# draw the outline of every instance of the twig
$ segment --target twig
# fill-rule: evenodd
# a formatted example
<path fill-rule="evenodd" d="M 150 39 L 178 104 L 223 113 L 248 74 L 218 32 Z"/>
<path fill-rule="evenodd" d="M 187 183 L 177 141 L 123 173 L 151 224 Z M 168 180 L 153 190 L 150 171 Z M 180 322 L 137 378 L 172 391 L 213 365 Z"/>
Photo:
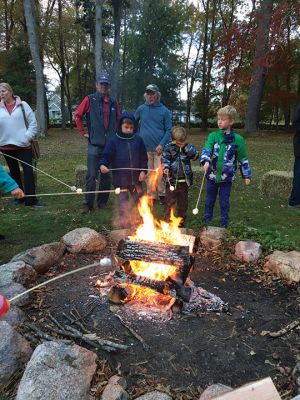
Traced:
<path fill-rule="evenodd" d="M 150 347 L 138 333 L 134 331 L 135 330 L 125 323 L 125 322 L 119 315 L 115 314 L 114 314 L 120 321 L 122 324 L 122 325 L 126 327 L 129 331 L 136 339 L 140 341 L 145 351 L 147 351 L 151 348 Z"/>
<path fill-rule="evenodd" d="M 290 323 L 286 326 L 278 331 L 270 332 L 272 331 L 263 331 L 261 332 L 261 336 L 265 336 L 267 335 L 275 338 L 278 337 L 282 336 L 293 329 L 300 325 L 300 318 L 297 318 L 297 319 Z"/>
<path fill-rule="evenodd" d="M 76 319 L 72 319 L 71 317 L 64 313 L 62 315 L 68 320 L 71 325 L 73 324 L 77 324 L 75 325 L 79 326 L 83 333 L 91 333 L 86 329 L 85 329 L 83 325 L 77 320 Z"/>
<path fill-rule="evenodd" d="M 33 324 L 29 322 L 24 323 L 24 325 L 32 330 L 41 338 L 50 341 L 54 341 L 58 339 L 56 338 L 55 338 L 45 333 L 38 328 Z"/>

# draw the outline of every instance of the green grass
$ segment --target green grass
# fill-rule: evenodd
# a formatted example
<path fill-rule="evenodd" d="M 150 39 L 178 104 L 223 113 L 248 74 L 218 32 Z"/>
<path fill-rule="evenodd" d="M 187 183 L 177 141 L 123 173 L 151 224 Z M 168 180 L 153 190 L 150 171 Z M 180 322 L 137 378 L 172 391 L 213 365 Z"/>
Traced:
<path fill-rule="evenodd" d="M 290 171 L 293 165 L 292 136 L 288 134 L 270 134 L 248 138 L 247 145 L 249 158 L 253 172 L 253 179 L 251 185 L 246 188 L 239 174 L 232 190 L 230 215 L 231 219 L 230 237 L 256 239 L 262 243 L 267 252 L 274 248 L 286 250 L 291 249 L 300 250 L 300 211 L 288 208 L 287 204 L 289 193 L 278 193 L 272 198 L 264 198 L 259 191 L 259 183 L 263 174 L 271 169 Z M 67 232 L 78 227 L 90 227 L 99 231 L 112 228 L 115 218 L 115 195 L 111 196 L 109 202 L 109 208 L 85 215 L 78 213 L 84 198 L 79 195 L 45 197 L 41 198 L 48 204 L 45 209 L 33 209 L 22 206 L 16 208 L 11 206 L 9 200 L 2 199 L 0 204 L 1 212 L 0 232 L 8 238 L 0 244 L 0 263 L 7 261 L 15 254 L 30 247 L 59 240 Z M 79 164 L 86 164 L 86 141 L 75 131 L 64 131 L 52 129 L 47 138 L 40 140 L 42 156 L 37 167 L 70 185 L 75 185 L 75 167 Z M 194 217 L 191 212 L 195 205 L 200 185 L 199 178 L 190 190 L 189 213 L 187 221 L 187 227 L 200 228 L 205 195 L 204 189 L 199 206 L 200 213 Z M 38 193 L 64 192 L 69 190 L 61 184 L 38 172 Z M 201 149 L 207 135 L 193 132 L 189 140 Z M 216 203 L 214 224 L 218 225 L 219 215 L 219 207 Z M 156 206 L 155 214 L 161 216 L 162 212 L 161 206 Z M 5 164 L 3 158 L 1 162 Z"/>

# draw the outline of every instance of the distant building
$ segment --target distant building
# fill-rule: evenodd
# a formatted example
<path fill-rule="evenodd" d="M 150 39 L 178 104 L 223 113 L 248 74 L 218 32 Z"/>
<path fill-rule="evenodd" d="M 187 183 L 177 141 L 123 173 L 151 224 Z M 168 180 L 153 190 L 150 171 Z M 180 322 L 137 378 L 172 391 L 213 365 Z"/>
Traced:
<path fill-rule="evenodd" d="M 48 96 L 48 101 L 49 117 L 50 123 L 57 123 L 61 122 L 61 101 L 60 96 L 54 93 L 55 92 L 50 92 Z"/>

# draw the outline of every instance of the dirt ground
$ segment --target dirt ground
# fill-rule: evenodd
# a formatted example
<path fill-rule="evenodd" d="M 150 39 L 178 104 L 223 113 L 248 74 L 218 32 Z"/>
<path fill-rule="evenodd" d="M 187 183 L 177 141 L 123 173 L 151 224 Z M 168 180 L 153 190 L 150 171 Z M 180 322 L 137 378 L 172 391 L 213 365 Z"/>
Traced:
<path fill-rule="evenodd" d="M 113 353 L 98 350 L 99 360 L 99 369 L 93 385 L 93 394 L 100 394 L 108 377 L 117 372 L 122 372 L 128 383 L 128 391 L 132 399 L 151 389 L 158 388 L 170 393 L 175 399 L 198 399 L 200 394 L 208 385 L 219 382 L 233 387 L 237 387 L 250 381 L 271 376 L 283 399 L 289 399 L 297 394 L 296 376 L 292 374 L 299 357 L 299 330 L 295 329 L 278 338 L 260 335 L 262 331 L 276 331 L 298 318 L 300 293 L 295 284 L 288 284 L 273 276 L 264 273 L 260 264 L 246 266 L 239 263 L 230 257 L 225 263 L 209 256 L 200 250 L 196 256 L 195 267 L 191 277 L 196 284 L 219 296 L 229 307 L 229 313 L 209 313 L 204 315 L 186 314 L 174 314 L 172 318 L 147 318 L 133 314 L 129 321 L 122 307 L 98 300 L 98 290 L 95 286 L 96 279 L 106 271 L 103 267 L 98 267 L 78 273 L 57 281 L 41 289 L 33 295 L 34 302 L 24 310 L 37 326 L 47 332 L 48 316 L 49 311 L 61 324 L 68 323 L 62 313 L 70 315 L 76 311 L 80 314 L 82 324 L 90 331 L 105 339 L 114 339 L 130 346 L 128 351 Z M 49 271 L 48 278 L 91 263 L 111 253 L 114 249 L 105 249 L 101 254 L 85 255 L 77 255 L 67 254 L 61 262 Z M 143 339 L 151 347 L 146 352 L 142 345 L 121 323 L 114 315 L 117 311 Z M 76 339 L 76 343 L 90 347 Z"/>

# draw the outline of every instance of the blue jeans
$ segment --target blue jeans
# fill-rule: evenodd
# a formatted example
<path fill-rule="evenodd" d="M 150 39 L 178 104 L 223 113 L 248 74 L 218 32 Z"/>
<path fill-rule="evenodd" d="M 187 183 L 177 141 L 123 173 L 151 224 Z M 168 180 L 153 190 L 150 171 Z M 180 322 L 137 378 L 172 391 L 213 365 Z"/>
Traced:
<path fill-rule="evenodd" d="M 298 205 L 300 205 L 300 157 L 295 157 L 294 168 L 293 184 L 291 193 L 289 201 L 289 205 L 293 206 Z"/>
<path fill-rule="evenodd" d="M 206 180 L 206 195 L 205 208 L 203 220 L 204 222 L 208 222 L 212 220 L 213 216 L 213 211 L 216 199 L 219 192 L 219 199 L 221 215 L 220 222 L 221 226 L 227 226 L 229 221 L 229 210 L 230 206 L 229 202 L 232 185 L 232 182 L 226 183 L 216 183 L 210 180 Z"/>
<path fill-rule="evenodd" d="M 99 179 L 99 190 L 110 190 L 111 186 L 111 179 L 110 174 L 101 174 L 99 170 L 99 162 L 102 156 L 104 148 L 103 146 L 95 146 L 88 144 L 87 164 L 86 185 L 86 191 L 96 191 L 96 179 Z M 97 202 L 98 208 L 106 204 L 109 197 L 109 193 L 99 193 L 97 197 Z M 91 193 L 92 194 L 86 194 L 85 203 L 91 210 L 94 205 L 95 194 Z"/>

